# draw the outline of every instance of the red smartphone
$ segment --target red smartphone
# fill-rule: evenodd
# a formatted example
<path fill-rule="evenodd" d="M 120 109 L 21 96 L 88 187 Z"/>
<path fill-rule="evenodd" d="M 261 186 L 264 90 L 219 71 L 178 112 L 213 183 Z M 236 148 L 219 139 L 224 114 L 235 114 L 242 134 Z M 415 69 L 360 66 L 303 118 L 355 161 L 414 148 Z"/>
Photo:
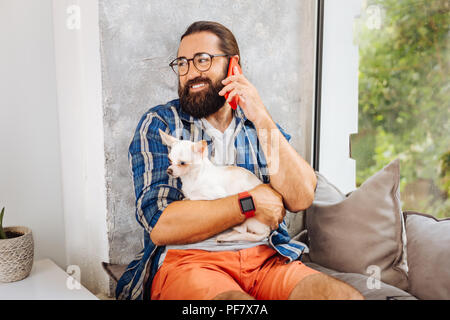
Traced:
<path fill-rule="evenodd" d="M 230 60 L 228 70 L 227 78 L 232 75 L 235 75 L 234 71 L 234 67 L 237 67 L 240 75 L 241 73 L 242 75 L 242 71 L 238 63 L 238 59 L 236 57 L 232 57 Z M 239 102 L 239 96 L 235 95 L 231 101 L 229 103 L 232 109 L 236 109 Z M 225 99 L 228 99 L 229 93 L 228 91 L 224 96 L 225 96 Z"/>

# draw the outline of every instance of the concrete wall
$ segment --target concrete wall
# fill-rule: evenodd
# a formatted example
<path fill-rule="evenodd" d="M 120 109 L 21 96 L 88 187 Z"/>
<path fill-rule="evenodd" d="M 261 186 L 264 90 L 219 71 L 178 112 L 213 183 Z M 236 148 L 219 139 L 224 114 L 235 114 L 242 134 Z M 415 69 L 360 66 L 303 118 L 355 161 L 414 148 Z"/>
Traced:
<path fill-rule="evenodd" d="M 121 0 L 99 0 L 105 145 L 110 260 L 115 263 L 128 263 L 141 248 L 142 230 L 135 220 L 134 191 L 127 158 L 127 150 L 138 121 L 144 112 L 154 105 L 161 104 L 177 97 L 177 79 L 168 64 L 176 55 L 180 36 L 192 22 L 199 20 L 212 20 L 222 23 L 234 33 L 240 46 L 243 71 L 249 80 L 256 86 L 263 101 L 275 120 L 292 135 L 292 144 L 303 157 L 311 163 L 312 118 L 314 71 L 315 20 L 315 1 L 307 0 L 217 1 L 195 0 L 179 1 L 155 0 L 151 1 Z M 152 58 L 146 62 L 143 58 Z"/>
<path fill-rule="evenodd" d="M 0 208 L 6 206 L 4 221 L 5 226 L 19 225 L 26 226 L 32 229 L 35 242 L 35 260 L 49 258 L 62 268 L 66 267 L 66 256 L 60 157 L 60 149 L 53 37 L 52 0 L 29 1 L 25 0 L 0 0 L 0 181 Z"/>

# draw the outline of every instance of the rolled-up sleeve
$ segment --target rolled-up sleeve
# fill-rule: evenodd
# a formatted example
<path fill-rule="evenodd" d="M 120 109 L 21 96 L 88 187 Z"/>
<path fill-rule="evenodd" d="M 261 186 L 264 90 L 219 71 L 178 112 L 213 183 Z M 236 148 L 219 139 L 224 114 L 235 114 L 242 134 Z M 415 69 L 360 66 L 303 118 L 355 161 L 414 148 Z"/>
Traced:
<path fill-rule="evenodd" d="M 168 150 L 167 146 L 163 144 L 159 133 L 159 129 L 169 134 L 167 122 L 156 113 L 150 111 L 142 117 L 137 127 L 133 138 L 129 148 L 128 156 L 133 178 L 136 203 L 136 218 L 139 224 L 149 233 L 153 229 L 161 214 L 171 202 L 184 199 L 181 190 L 181 182 L 179 178 L 174 178 L 168 175 L 166 171 L 169 165 L 168 158 Z"/>
<path fill-rule="evenodd" d="M 290 142 L 291 136 L 291 135 L 286 132 L 277 122 L 276 125 L 277 127 L 286 139 L 289 143 Z"/>

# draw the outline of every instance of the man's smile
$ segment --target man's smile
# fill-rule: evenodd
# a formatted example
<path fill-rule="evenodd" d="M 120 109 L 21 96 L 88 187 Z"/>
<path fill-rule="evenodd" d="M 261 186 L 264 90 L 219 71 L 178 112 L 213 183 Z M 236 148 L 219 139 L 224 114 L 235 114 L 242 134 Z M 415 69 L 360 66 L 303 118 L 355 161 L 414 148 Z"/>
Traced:
<path fill-rule="evenodd" d="M 197 83 L 195 84 L 190 86 L 190 91 L 193 92 L 197 92 L 202 90 L 206 88 L 207 88 L 208 84 L 209 83 L 203 82 L 199 83 Z"/>

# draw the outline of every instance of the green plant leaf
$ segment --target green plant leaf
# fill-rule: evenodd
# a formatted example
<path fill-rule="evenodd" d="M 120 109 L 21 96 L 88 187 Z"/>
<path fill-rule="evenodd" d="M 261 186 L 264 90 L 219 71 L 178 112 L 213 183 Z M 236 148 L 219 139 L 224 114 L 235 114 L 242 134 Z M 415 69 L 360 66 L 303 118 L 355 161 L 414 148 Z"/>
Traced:
<path fill-rule="evenodd" d="M 7 239 L 6 235 L 3 229 L 3 219 L 5 208 L 4 206 L 0 214 L 0 239 Z"/>

